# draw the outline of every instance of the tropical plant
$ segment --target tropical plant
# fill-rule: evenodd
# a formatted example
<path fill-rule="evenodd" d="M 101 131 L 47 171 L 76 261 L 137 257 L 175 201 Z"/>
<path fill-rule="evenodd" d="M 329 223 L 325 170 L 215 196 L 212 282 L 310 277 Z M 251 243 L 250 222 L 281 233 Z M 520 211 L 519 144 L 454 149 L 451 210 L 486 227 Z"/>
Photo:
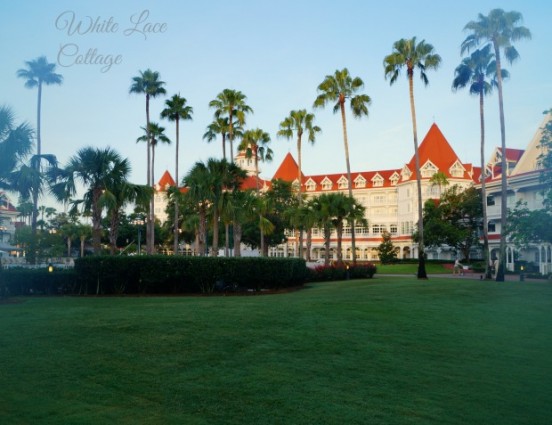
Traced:
<path fill-rule="evenodd" d="M 246 102 L 247 97 L 240 91 L 229 89 L 224 89 L 216 98 L 209 103 L 209 107 L 215 109 L 215 119 L 227 117 L 228 121 L 228 134 L 230 142 L 230 152 L 231 160 L 232 162 L 234 157 L 233 148 L 233 144 L 235 136 L 234 127 L 235 119 L 242 127 L 245 123 L 245 115 L 249 113 L 253 113 L 253 110 Z"/>
<path fill-rule="evenodd" d="M 141 94 L 145 94 L 146 98 L 146 131 L 150 130 L 150 99 L 167 93 L 164 87 L 165 82 L 159 80 L 160 77 L 158 72 L 148 69 L 144 71 L 139 71 L 140 75 L 132 78 L 133 82 L 129 90 L 130 93 Z M 154 233 L 155 229 L 154 224 L 154 200 L 152 195 L 149 208 L 146 232 L 146 237 L 147 253 L 152 254 L 154 250 Z M 147 185 L 151 187 L 155 184 L 152 174 L 152 144 L 147 141 Z"/>
<path fill-rule="evenodd" d="M 326 104 L 335 102 L 333 109 L 334 113 L 341 112 L 344 147 L 346 162 L 348 185 L 349 197 L 353 198 L 352 189 L 352 180 L 350 166 L 349 151 L 346 120 L 345 103 L 349 100 L 351 110 L 354 118 L 360 118 L 364 116 L 368 116 L 368 107 L 371 103 L 371 98 L 365 94 L 355 94 L 364 87 L 363 81 L 358 77 L 353 78 L 350 74 L 347 68 L 340 70 L 336 70 L 333 75 L 327 75 L 324 80 L 318 87 L 319 94 L 314 103 L 315 108 L 327 106 Z M 356 264 L 356 253 L 355 226 L 352 222 L 351 233 L 351 237 L 353 257 L 353 264 Z"/>
<path fill-rule="evenodd" d="M 315 118 L 313 113 L 307 113 L 306 109 L 300 110 L 292 110 L 289 115 L 280 124 L 280 128 L 277 134 L 277 136 L 291 139 L 295 133 L 297 140 L 298 170 L 298 174 L 297 178 L 298 184 L 298 196 L 299 204 L 302 204 L 302 188 L 303 184 L 302 179 L 302 135 L 306 132 L 308 142 L 314 145 L 316 138 L 316 133 L 321 132 L 321 128 L 313 124 Z M 303 258 L 303 232 L 300 228 L 299 235 L 299 257 Z"/>
<path fill-rule="evenodd" d="M 391 235 L 387 230 L 382 233 L 382 241 L 376 249 L 381 263 L 384 264 L 394 263 L 397 259 L 399 251 L 398 247 L 394 246 Z"/>
<path fill-rule="evenodd" d="M 414 73 L 416 68 L 418 68 L 422 82 L 427 86 L 429 82 L 427 76 L 426 71 L 438 68 L 441 62 L 441 58 L 438 54 L 434 53 L 434 47 L 423 40 L 417 44 L 416 37 L 409 39 L 401 39 L 395 42 L 393 46 L 393 52 L 384 58 L 384 63 L 385 79 L 389 78 L 391 86 L 396 82 L 402 69 L 406 67 L 406 75 L 409 85 L 409 93 L 414 145 L 417 188 L 418 208 L 418 229 L 420 236 L 418 244 L 419 250 L 419 261 L 417 277 L 420 279 L 427 279 L 427 274 L 425 266 L 425 259 L 423 221 L 423 208 L 420 167 L 420 160 L 418 148 L 418 144 L 416 114 L 414 98 Z"/>
<path fill-rule="evenodd" d="M 491 278 L 489 248 L 486 191 L 485 156 L 485 130 L 484 107 L 484 99 L 485 95 L 490 94 L 497 83 L 496 74 L 496 64 L 494 59 L 494 55 L 491 51 L 492 46 L 489 44 L 479 50 L 475 50 L 470 56 L 463 59 L 461 64 L 455 70 L 455 77 L 452 84 L 453 91 L 468 87 L 470 94 L 479 97 L 480 127 L 480 164 L 482 172 L 481 177 L 481 190 L 483 221 L 483 246 L 485 265 L 485 276 Z M 508 72 L 502 68 L 502 79 L 508 78 Z"/>
<path fill-rule="evenodd" d="M 99 255 L 101 248 L 100 244 L 102 228 L 101 227 L 102 211 L 107 205 L 107 198 L 126 183 L 131 170 L 128 159 L 124 159 L 115 151 L 109 147 L 103 149 L 90 147 L 86 147 L 81 149 L 73 156 L 69 160 L 67 164 L 62 170 L 58 170 L 53 177 L 52 192 L 57 199 L 61 201 L 73 196 L 77 193 L 77 183 L 83 184 L 85 191 L 83 198 L 79 203 L 84 204 L 84 209 L 91 212 L 93 245 L 94 253 Z"/>
<path fill-rule="evenodd" d="M 227 159 L 226 152 L 226 142 L 229 138 L 229 129 L 228 118 L 224 117 L 216 117 L 211 124 L 207 125 L 206 131 L 203 136 L 203 139 L 209 143 L 216 139 L 217 135 L 221 135 L 223 159 Z M 241 138 L 243 134 L 243 129 L 238 121 L 234 121 L 233 126 L 233 132 L 234 140 L 236 137 Z M 230 162 L 232 162 L 234 158 L 230 158 Z"/>
<path fill-rule="evenodd" d="M 477 20 L 468 22 L 463 30 L 471 32 L 461 44 L 462 54 L 478 47 L 482 44 L 490 43 L 494 50 L 499 106 L 501 140 L 501 228 L 506 230 L 507 224 L 507 177 L 505 120 L 503 103 L 502 72 L 502 53 L 511 64 L 520 56 L 512 43 L 519 40 L 531 38 L 531 33 L 526 27 L 517 25 L 522 21 L 522 14 L 516 11 L 506 12 L 501 9 L 494 9 L 486 16 L 480 13 Z M 505 232 L 501 232 L 500 245 L 500 261 L 496 276 L 496 281 L 504 281 L 506 262 L 506 237 Z"/>
<path fill-rule="evenodd" d="M 178 187 L 179 177 L 179 136 L 180 132 L 179 127 L 180 120 L 192 120 L 193 108 L 186 104 L 187 100 L 179 95 L 174 94 L 172 98 L 165 101 L 166 108 L 161 113 L 161 118 L 166 118 L 170 121 L 174 121 L 176 125 L 176 146 L 175 169 L 175 181 Z M 179 237 L 179 225 L 178 227 L 179 213 L 178 209 L 179 205 L 179 202 L 174 202 L 173 240 L 173 251 L 175 255 L 178 253 Z"/>
<path fill-rule="evenodd" d="M 16 125 L 13 112 L 8 106 L 0 106 L 0 189 L 11 189 L 10 178 L 11 173 L 15 172 L 31 152 L 32 148 L 33 130 L 29 124 L 23 123 Z"/>

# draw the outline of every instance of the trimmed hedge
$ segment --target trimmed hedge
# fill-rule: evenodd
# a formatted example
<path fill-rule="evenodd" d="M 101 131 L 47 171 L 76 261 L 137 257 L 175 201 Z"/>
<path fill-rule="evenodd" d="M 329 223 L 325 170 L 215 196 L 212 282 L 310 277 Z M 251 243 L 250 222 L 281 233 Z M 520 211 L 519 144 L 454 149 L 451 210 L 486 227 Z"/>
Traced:
<path fill-rule="evenodd" d="M 74 270 L 56 270 L 49 272 L 45 269 L 33 269 L 16 268 L 2 271 L 0 277 L 0 297 L 38 294 L 49 295 L 68 293 L 72 292 L 76 281 L 76 275 Z"/>
<path fill-rule="evenodd" d="M 268 289 L 272 290 L 295 286 L 303 284 L 307 276 L 306 262 L 297 258 L 206 257 L 158 256 L 93 256 L 78 259 L 75 263 L 75 270 L 77 278 L 75 292 L 81 294 L 149 294 L 212 293 L 216 290 L 225 291 L 240 291 Z"/>
<path fill-rule="evenodd" d="M 310 276 L 310 280 L 315 281 L 328 281 L 352 279 L 364 279 L 373 277 L 377 270 L 376 265 L 369 263 L 359 264 L 355 266 L 350 265 L 348 269 L 344 264 L 340 265 L 334 264 L 327 266 L 323 265 L 317 266 L 313 269 L 311 269 Z"/>

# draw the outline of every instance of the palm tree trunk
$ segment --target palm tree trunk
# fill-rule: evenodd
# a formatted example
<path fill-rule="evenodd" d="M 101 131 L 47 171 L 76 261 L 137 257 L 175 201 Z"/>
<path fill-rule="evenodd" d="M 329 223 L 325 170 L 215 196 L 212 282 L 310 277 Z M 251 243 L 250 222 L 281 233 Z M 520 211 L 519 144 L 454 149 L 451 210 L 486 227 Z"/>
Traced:
<path fill-rule="evenodd" d="M 420 162 L 418 146 L 416 116 L 414 99 L 413 78 L 412 72 L 409 70 L 409 92 L 411 111 L 411 115 L 413 127 L 413 133 L 415 156 L 415 162 L 417 187 L 418 207 L 418 225 L 419 241 L 418 245 L 419 257 L 418 271 L 417 275 L 418 279 L 427 279 L 427 275 L 425 267 L 425 254 L 423 234 L 423 205 L 421 183 Z"/>
<path fill-rule="evenodd" d="M 40 156 L 41 154 L 41 108 L 42 86 L 42 81 L 39 80 L 38 87 L 37 113 L 37 155 Z"/>
<path fill-rule="evenodd" d="M 262 219 L 263 220 L 262 212 L 259 216 L 260 243 L 260 255 L 265 257 L 265 242 Z M 258 157 L 257 154 L 258 150 L 257 146 L 252 146 L 251 148 L 255 153 L 255 170 L 256 188 L 257 196 L 259 196 L 259 190 L 260 192 L 259 183 Z"/>
<path fill-rule="evenodd" d="M 174 230 L 174 245 L 173 247 L 174 255 L 178 255 L 179 239 L 179 218 L 178 185 L 179 178 L 178 174 L 179 170 L 178 168 L 179 154 L 179 120 L 177 115 L 176 120 L 176 148 L 175 171 L 175 176 L 176 188 L 174 204 L 174 220 L 173 224 Z"/>
<path fill-rule="evenodd" d="M 154 235 L 155 227 L 155 194 L 156 192 L 154 175 L 155 153 L 155 146 L 153 143 L 151 146 L 151 183 L 154 188 L 153 194 L 150 199 L 150 213 L 151 219 L 149 223 L 150 229 L 150 250 L 149 254 L 154 254 L 155 250 L 154 251 L 155 241 L 155 233 Z"/>
<path fill-rule="evenodd" d="M 119 214 L 116 213 L 118 212 L 114 212 L 111 216 L 110 225 L 109 240 L 110 238 L 110 255 L 114 255 L 116 250 L 116 245 L 118 233 L 119 221 Z"/>
<path fill-rule="evenodd" d="M 330 244 L 331 230 L 328 225 L 324 225 L 324 236 L 325 256 L 325 266 L 329 266 L 330 252 Z"/>
<path fill-rule="evenodd" d="M 489 255 L 488 225 L 487 222 L 487 206 L 485 164 L 485 151 L 484 153 L 485 140 L 484 105 L 484 94 L 482 90 L 480 92 L 480 121 L 481 143 L 480 150 L 481 172 L 481 190 L 482 202 L 483 224 L 483 256 L 485 263 L 485 278 L 490 278 Z"/>
<path fill-rule="evenodd" d="M 343 223 L 341 222 L 336 226 L 337 242 L 337 262 L 339 265 L 343 264 L 342 242 L 343 230 Z"/>
<path fill-rule="evenodd" d="M 309 262 L 311 261 L 311 257 L 310 252 L 311 254 L 312 240 L 312 230 L 310 227 L 306 232 L 306 261 Z"/>
<path fill-rule="evenodd" d="M 230 106 L 229 117 L 229 129 L 230 149 L 230 153 L 231 157 L 229 162 L 233 162 L 234 161 L 233 144 L 234 137 L 233 130 L 233 122 L 232 105 Z"/>
<path fill-rule="evenodd" d="M 299 186 L 298 195 L 298 204 L 300 208 L 302 204 L 302 168 L 301 149 L 302 145 L 301 140 L 301 135 L 298 134 L 297 142 L 298 162 L 298 188 Z M 300 225 L 299 232 L 299 258 L 304 258 L 303 247 L 303 229 Z"/>
<path fill-rule="evenodd" d="M 147 186 L 152 188 L 151 173 L 151 158 L 150 129 L 150 124 L 149 101 L 150 99 L 149 94 L 146 94 L 146 134 L 147 138 L 146 142 L 147 152 Z M 152 252 L 152 246 L 151 242 L 152 234 L 152 229 L 151 224 L 153 221 L 152 217 L 153 213 L 152 206 L 150 201 L 148 214 L 148 218 L 146 226 L 146 253 L 151 256 Z"/>
<path fill-rule="evenodd" d="M 498 269 L 496 273 L 496 281 L 505 281 L 506 255 L 506 237 L 505 233 L 507 222 L 507 172 L 506 149 L 505 121 L 503 103 L 502 80 L 501 68 L 500 51 L 496 41 L 492 45 L 494 45 L 496 64 L 497 78 L 499 105 L 501 140 L 501 151 L 502 155 L 501 160 L 501 216 L 500 243 L 500 248 Z"/>
<path fill-rule="evenodd" d="M 226 160 L 226 135 L 224 130 L 223 129 L 222 138 L 222 145 L 223 155 L 223 159 Z"/>
<path fill-rule="evenodd" d="M 340 107 L 342 119 L 342 125 L 344 144 L 346 160 L 347 175 L 348 181 L 348 187 L 349 197 L 353 200 L 352 185 L 352 179 L 351 175 L 347 134 L 345 109 L 344 100 L 340 102 Z M 355 223 L 353 218 L 351 221 L 351 243 L 352 249 L 353 265 L 356 265 L 356 252 Z"/>
<path fill-rule="evenodd" d="M 99 255 L 101 250 L 101 209 L 99 205 L 99 199 L 101 195 L 101 189 L 94 189 L 93 197 L 92 210 L 92 225 L 93 247 L 94 255 Z"/>
<path fill-rule="evenodd" d="M 211 256 L 216 257 L 218 256 L 219 230 L 219 217 L 217 209 L 217 205 L 214 205 L 213 212 L 213 232 L 212 249 Z"/>
<path fill-rule="evenodd" d="M 240 223 L 236 220 L 233 225 L 234 243 L 234 257 L 241 257 L 241 248 L 242 228 L 241 223 Z"/>
<path fill-rule="evenodd" d="M 229 229 L 230 225 L 229 223 L 225 223 L 225 257 L 229 257 Z"/>

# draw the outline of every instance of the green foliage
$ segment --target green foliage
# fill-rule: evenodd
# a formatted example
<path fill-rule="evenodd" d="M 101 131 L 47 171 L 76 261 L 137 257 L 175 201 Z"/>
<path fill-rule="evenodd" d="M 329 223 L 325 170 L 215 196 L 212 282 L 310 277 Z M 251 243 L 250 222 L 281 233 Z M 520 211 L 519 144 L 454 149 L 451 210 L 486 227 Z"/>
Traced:
<path fill-rule="evenodd" d="M 347 265 L 343 263 L 337 263 L 333 264 L 316 266 L 314 269 L 310 269 L 310 281 L 333 281 L 337 280 L 360 279 L 372 278 L 377 270 L 376 266 L 372 263 L 358 264 L 354 266 L 352 265 Z"/>
<path fill-rule="evenodd" d="M 383 240 L 381 244 L 376 248 L 377 250 L 380 261 L 384 264 L 387 264 L 396 262 L 398 256 L 399 248 L 394 246 L 391 239 L 391 234 L 385 230 L 382 235 Z"/>
<path fill-rule="evenodd" d="M 123 293 L 127 294 L 146 293 L 150 294 L 177 293 L 211 293 L 215 290 L 217 282 L 224 283 L 224 287 L 239 288 L 243 290 L 279 289 L 303 284 L 307 273 L 305 261 L 300 259 L 250 258 L 159 256 L 133 256 L 129 257 L 119 256 L 95 256 L 78 259 L 75 265 L 78 285 L 75 290 L 79 293 L 90 294 L 112 294 Z"/>
<path fill-rule="evenodd" d="M 76 278 L 76 273 L 72 270 L 55 270 L 49 273 L 47 269 L 33 269 L 13 268 L 15 269 L 2 270 L 0 277 L 0 296 L 38 295 L 36 294 L 46 295 L 63 294 L 72 292 Z"/>
<path fill-rule="evenodd" d="M 530 210 L 525 203 L 518 202 L 513 210 L 508 210 L 508 225 L 506 232 L 511 240 L 518 246 L 525 246 L 529 243 L 534 242 L 547 242 L 552 243 L 552 212 L 546 209 Z"/>

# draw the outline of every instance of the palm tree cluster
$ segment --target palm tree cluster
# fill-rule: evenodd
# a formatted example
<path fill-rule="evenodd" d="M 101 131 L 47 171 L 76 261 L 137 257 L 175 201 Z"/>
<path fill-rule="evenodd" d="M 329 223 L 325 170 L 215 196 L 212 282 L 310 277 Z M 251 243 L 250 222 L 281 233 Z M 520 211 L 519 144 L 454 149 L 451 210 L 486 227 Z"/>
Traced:
<path fill-rule="evenodd" d="M 278 137 L 297 140 L 298 173 L 295 188 L 274 181 L 271 188 L 261 187 L 258 162 L 270 161 L 273 155 L 270 135 L 261 128 L 247 128 L 246 119 L 253 111 L 242 91 L 225 88 L 207 105 L 214 110 L 213 120 L 206 128 L 203 138 L 209 143 L 220 137 L 222 144 L 222 161 L 212 158 L 204 162 L 197 162 L 181 181 L 179 172 L 180 122 L 192 119 L 193 109 L 179 93 L 166 100 L 160 118 L 175 122 L 175 175 L 177 187 L 169 190 L 171 220 L 169 224 L 174 253 L 179 252 L 179 237 L 195 239 L 198 254 L 204 255 L 211 246 L 211 255 L 218 255 L 220 226 L 223 222 L 226 256 L 232 243 L 238 256 L 242 238 L 259 246 L 262 254 L 266 255 L 269 244 L 284 242 L 283 228 L 298 231 L 298 255 L 303 256 L 303 233 L 307 232 L 306 259 L 310 257 L 311 229 L 316 226 L 323 230 L 326 242 L 326 255 L 328 260 L 330 233 L 335 230 L 337 237 L 337 260 L 343 261 L 341 245 L 345 222 L 350 226 L 353 263 L 356 261 L 355 222 L 364 223 L 364 210 L 353 197 L 347 124 L 347 104 L 354 118 L 368 117 L 372 98 L 363 92 L 364 82 L 344 68 L 326 76 L 317 88 L 318 92 L 312 106 L 316 109 L 331 105 L 334 113 L 340 113 L 349 194 L 331 193 L 307 200 L 303 192 L 302 169 L 302 145 L 304 135 L 309 143 L 314 143 L 322 129 L 314 123 L 315 115 L 305 109 L 293 109 L 279 124 Z M 146 121 L 136 142 L 146 142 L 147 175 L 146 186 L 129 183 L 130 163 L 111 149 L 82 148 L 72 157 L 64 168 L 58 169 L 55 157 L 43 154 L 40 127 L 43 85 L 62 84 L 63 78 L 44 57 L 40 57 L 16 73 L 26 80 L 25 86 L 38 89 L 36 141 L 37 152 L 25 163 L 31 152 L 34 134 L 28 123 L 16 125 L 9 107 L 0 107 L 0 189 L 18 190 L 24 201 L 32 200 L 31 227 L 36 232 L 39 211 L 37 203 L 46 181 L 58 199 L 82 207 L 91 214 L 94 251 L 99 252 L 103 211 L 109 221 L 111 247 L 116 245 L 118 224 L 126 204 L 134 203 L 146 213 L 146 245 L 148 254 L 153 254 L 155 245 L 154 187 L 155 183 L 155 154 L 158 143 L 172 143 L 162 126 L 150 119 L 150 101 L 167 94 L 158 72 L 147 69 L 133 77 L 129 92 L 145 96 Z M 502 163 L 502 229 L 506 228 L 506 143 L 503 101 L 503 81 L 510 75 L 502 66 L 503 56 L 511 63 L 520 56 L 512 43 L 531 37 L 530 30 L 520 25 L 522 14 L 495 9 L 485 16 L 481 14 L 465 26 L 468 35 L 461 45 L 461 53 L 470 53 L 455 70 L 452 90 L 466 88 L 479 99 L 481 138 L 481 166 L 484 170 L 485 125 L 484 114 L 484 97 L 497 88 L 499 101 Z M 396 41 L 390 54 L 383 59 L 384 76 L 393 85 L 404 70 L 408 85 L 413 137 L 418 205 L 418 278 L 426 279 L 420 163 L 413 78 L 418 74 L 423 84 L 428 85 L 428 71 L 438 69 L 442 61 L 431 44 L 413 37 Z M 254 190 L 242 190 L 248 174 L 233 163 L 235 143 L 238 139 L 237 147 L 254 165 L 250 178 L 254 179 Z M 485 179 L 483 175 L 482 184 L 484 227 L 484 252 L 488 256 L 488 241 L 485 204 Z M 77 181 L 86 187 L 84 198 L 75 200 Z M 505 241 L 502 235 L 501 258 L 505 257 Z M 504 261 L 496 280 L 503 280 Z M 187 188 L 183 191 L 178 189 L 179 184 Z M 227 156 L 226 143 L 230 144 Z"/>

